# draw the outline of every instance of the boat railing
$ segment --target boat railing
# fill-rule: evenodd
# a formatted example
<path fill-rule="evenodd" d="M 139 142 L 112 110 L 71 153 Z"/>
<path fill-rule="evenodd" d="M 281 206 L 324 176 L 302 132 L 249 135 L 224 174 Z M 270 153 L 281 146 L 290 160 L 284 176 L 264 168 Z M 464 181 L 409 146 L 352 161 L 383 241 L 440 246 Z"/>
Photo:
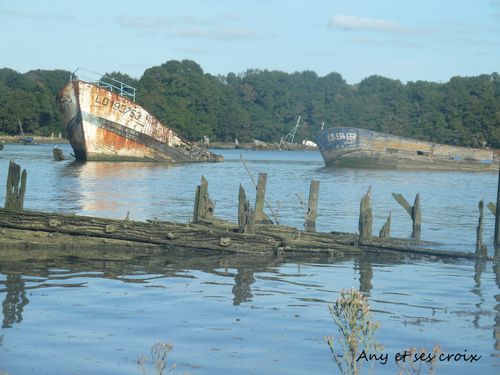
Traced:
<path fill-rule="evenodd" d="M 100 87 L 103 87 L 111 92 L 115 92 L 122 96 L 130 98 L 135 103 L 136 88 L 114 78 L 99 73 L 84 69 L 80 68 L 71 73 L 70 80 L 80 79 L 90 83 L 93 83 Z"/>

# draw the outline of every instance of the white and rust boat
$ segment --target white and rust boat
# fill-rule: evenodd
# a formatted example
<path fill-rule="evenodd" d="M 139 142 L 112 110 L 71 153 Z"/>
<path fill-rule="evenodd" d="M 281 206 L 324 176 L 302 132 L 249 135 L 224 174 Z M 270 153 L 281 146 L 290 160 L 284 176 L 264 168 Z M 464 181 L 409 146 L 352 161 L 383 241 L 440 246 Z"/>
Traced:
<path fill-rule="evenodd" d="M 135 88 L 110 78 L 91 83 L 73 78 L 62 90 L 57 98 L 58 104 L 62 113 L 67 132 L 67 136 L 73 149 L 75 158 L 82 161 L 106 160 L 127 161 L 157 161 L 173 163 L 192 162 L 209 162 L 222 161 L 223 158 L 182 138 L 139 105 L 135 103 Z"/>
<path fill-rule="evenodd" d="M 357 128 L 349 127 L 339 127 L 322 130 L 316 137 L 316 142 L 327 166 L 363 168 L 427 169 L 436 170 L 494 171 L 499 169 L 499 155 L 493 150 L 453 146 L 424 141 Z"/>

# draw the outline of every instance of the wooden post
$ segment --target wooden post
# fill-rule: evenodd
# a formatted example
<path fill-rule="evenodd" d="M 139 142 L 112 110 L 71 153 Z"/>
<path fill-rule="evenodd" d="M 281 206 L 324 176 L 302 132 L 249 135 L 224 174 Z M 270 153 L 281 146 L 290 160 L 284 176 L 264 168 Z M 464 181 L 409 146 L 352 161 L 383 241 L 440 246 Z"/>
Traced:
<path fill-rule="evenodd" d="M 10 160 L 7 180 L 6 189 L 5 209 L 14 210 L 22 210 L 24 203 L 24 196 L 26 188 L 27 173 L 24 169 L 21 174 L 21 167 L 12 160 Z"/>
<path fill-rule="evenodd" d="M 257 223 L 265 219 L 264 213 L 263 211 L 265 196 L 266 185 L 267 179 L 267 173 L 259 173 L 258 178 L 257 191 L 256 195 L 255 208 L 255 222 Z"/>
<path fill-rule="evenodd" d="M 254 229 L 254 210 L 250 206 L 250 202 L 246 198 L 245 190 L 240 183 L 238 202 L 238 233 L 253 233 Z"/>
<path fill-rule="evenodd" d="M 413 231 L 412 235 L 414 239 L 419 240 L 420 240 L 421 236 L 421 214 L 420 199 L 420 195 L 417 193 L 412 210 Z"/>
<path fill-rule="evenodd" d="M 201 186 L 197 185 L 195 191 L 195 197 L 193 213 L 193 217 L 192 222 L 195 223 L 198 221 L 198 215 L 200 200 L 200 187 Z"/>
<path fill-rule="evenodd" d="M 371 240 L 372 236 L 372 219 L 371 196 L 371 187 L 369 187 L 368 191 L 365 196 L 361 200 L 360 204 L 359 229 L 359 242 L 362 243 L 367 240 Z"/>
<path fill-rule="evenodd" d="M 495 253 L 495 257 L 500 257 L 500 167 L 499 169 L 498 180 L 497 191 L 497 195 L 495 215 L 495 222 L 494 241 Z"/>
<path fill-rule="evenodd" d="M 60 149 L 56 146 L 54 146 L 53 151 L 54 160 L 57 161 L 61 161 L 65 159 L 64 156 L 62 149 Z"/>
<path fill-rule="evenodd" d="M 484 202 L 485 201 L 481 200 L 478 205 L 479 209 L 479 216 L 478 225 L 476 229 L 476 255 L 482 257 L 486 257 L 487 255 L 487 246 L 483 244 L 483 219 L 484 215 L 483 212 L 484 206 Z"/>
<path fill-rule="evenodd" d="M 381 229 L 379 233 L 379 237 L 382 238 L 388 238 L 390 237 L 391 221 L 391 213 L 389 213 L 389 215 L 385 223 Z"/>
<path fill-rule="evenodd" d="M 320 182 L 318 181 L 312 180 L 310 186 L 309 198 L 307 215 L 306 220 L 306 230 L 314 232 L 316 229 L 317 209 L 318 205 L 319 193 Z"/>
<path fill-rule="evenodd" d="M 213 203 L 209 197 L 208 190 L 208 181 L 202 175 L 201 180 L 201 184 L 196 188 L 195 195 L 195 200 L 193 214 L 193 223 L 197 223 L 201 220 L 207 219 L 213 215 L 214 206 Z"/>
<path fill-rule="evenodd" d="M 417 192 L 413 208 L 406 200 L 401 193 L 392 193 L 395 200 L 407 211 L 410 216 L 412 220 L 412 230 L 413 228 L 412 237 L 417 240 L 420 240 L 421 236 L 421 211 L 420 200 L 420 196 Z"/>

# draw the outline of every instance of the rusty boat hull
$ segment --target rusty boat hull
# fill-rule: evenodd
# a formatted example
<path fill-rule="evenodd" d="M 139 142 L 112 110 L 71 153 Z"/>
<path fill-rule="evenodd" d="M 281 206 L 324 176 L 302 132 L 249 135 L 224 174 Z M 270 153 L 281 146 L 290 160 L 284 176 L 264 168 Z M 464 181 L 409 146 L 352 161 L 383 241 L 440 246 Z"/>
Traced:
<path fill-rule="evenodd" d="M 97 85 L 79 80 L 72 80 L 62 89 L 57 99 L 66 127 L 68 139 L 73 149 L 75 158 L 81 161 L 154 161 L 174 163 L 191 162 L 208 162 L 223 161 L 222 157 L 197 146 L 179 136 L 139 105 L 125 97 Z"/>
<path fill-rule="evenodd" d="M 317 135 L 315 140 L 327 166 L 332 167 L 403 169 L 445 170 L 482 171 L 494 171 L 499 169 L 499 162 L 498 155 L 492 150 L 461 147 L 441 144 L 392 135 L 364 129 L 348 127 L 339 127 L 324 130 Z"/>

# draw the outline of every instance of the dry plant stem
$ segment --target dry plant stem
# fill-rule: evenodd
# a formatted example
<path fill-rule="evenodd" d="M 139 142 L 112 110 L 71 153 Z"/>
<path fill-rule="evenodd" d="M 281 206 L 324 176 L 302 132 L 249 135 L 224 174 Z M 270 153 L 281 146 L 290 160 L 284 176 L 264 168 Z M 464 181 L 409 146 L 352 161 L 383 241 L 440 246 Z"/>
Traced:
<path fill-rule="evenodd" d="M 306 226 L 310 215 L 309 205 L 305 203 L 304 198 L 302 193 L 296 193 L 297 198 L 298 198 L 303 212 L 304 222 L 304 226 Z"/>
<path fill-rule="evenodd" d="M 374 338 L 374 334 L 378 327 L 378 323 L 371 320 L 371 316 L 368 302 L 361 292 L 355 289 L 349 290 L 342 290 L 338 298 L 335 303 L 329 306 L 330 313 L 336 326 L 338 333 L 336 341 L 338 348 L 334 348 L 334 337 L 326 337 L 325 339 L 331 350 L 333 358 L 342 374 L 350 374 L 355 375 L 359 374 L 361 362 L 358 364 L 357 360 L 362 352 L 374 352 L 380 349 L 380 345 L 375 342 Z"/>
<path fill-rule="evenodd" d="M 242 155 L 240 155 L 240 159 L 243 165 L 255 188 L 257 189 L 257 183 L 256 183 L 254 178 L 246 164 Z M 270 211 L 274 218 L 277 225 L 280 223 L 279 216 L 278 212 L 274 211 L 271 205 L 265 200 L 264 201 L 264 202 L 267 207 Z M 279 206 L 279 201 L 278 203 L 278 208 Z"/>
<path fill-rule="evenodd" d="M 173 371 L 177 366 L 174 364 L 165 372 L 168 366 L 168 354 L 173 350 L 173 345 L 169 343 L 155 343 L 151 348 L 151 360 L 153 361 L 155 370 L 154 375 L 164 375 Z M 148 358 L 141 354 L 137 360 L 143 375 L 148 375 L 149 373 L 147 364 L 149 363 Z"/>
<path fill-rule="evenodd" d="M 413 348 L 409 349 L 404 350 L 410 354 L 407 362 L 397 362 L 399 369 L 398 375 L 422 375 L 424 368 L 424 361 L 418 361 L 418 363 L 415 362 L 415 358 L 422 358 L 427 352 L 426 348 Z M 440 346 L 436 345 L 431 353 L 427 354 L 433 359 L 429 362 L 425 361 L 428 369 L 427 375 L 433 375 L 436 373 L 439 355 L 443 352 Z"/>

